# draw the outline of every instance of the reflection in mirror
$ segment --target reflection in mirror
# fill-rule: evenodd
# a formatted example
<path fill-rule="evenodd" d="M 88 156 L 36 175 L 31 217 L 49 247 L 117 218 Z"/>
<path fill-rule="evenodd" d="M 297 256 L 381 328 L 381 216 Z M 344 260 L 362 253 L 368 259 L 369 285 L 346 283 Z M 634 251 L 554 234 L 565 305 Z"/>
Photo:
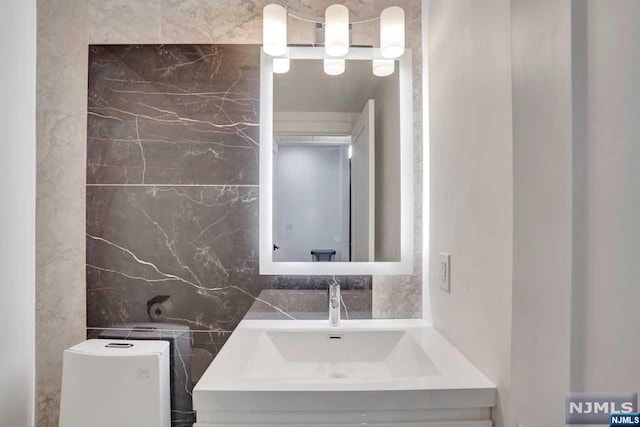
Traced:
<path fill-rule="evenodd" d="M 325 75 L 321 60 L 291 59 L 290 70 L 287 74 L 275 74 L 273 84 L 273 219 L 273 261 L 318 262 L 349 262 L 400 261 L 400 119 L 398 66 L 394 73 L 386 77 L 373 76 L 370 61 L 352 60 L 347 62 L 345 73 L 338 76 Z"/>

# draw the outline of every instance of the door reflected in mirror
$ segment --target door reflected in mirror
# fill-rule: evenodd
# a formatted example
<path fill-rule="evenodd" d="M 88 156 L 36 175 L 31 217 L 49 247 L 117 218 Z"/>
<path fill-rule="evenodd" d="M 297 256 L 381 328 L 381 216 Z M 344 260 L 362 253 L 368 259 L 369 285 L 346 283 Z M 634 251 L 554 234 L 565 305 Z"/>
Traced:
<path fill-rule="evenodd" d="M 345 73 L 336 77 L 324 74 L 321 59 L 291 59 L 290 71 L 285 74 L 274 74 L 273 83 L 273 261 L 304 262 L 400 262 L 400 207 L 400 105 L 398 67 L 394 73 L 386 77 L 373 76 L 370 61 L 347 61 Z"/>

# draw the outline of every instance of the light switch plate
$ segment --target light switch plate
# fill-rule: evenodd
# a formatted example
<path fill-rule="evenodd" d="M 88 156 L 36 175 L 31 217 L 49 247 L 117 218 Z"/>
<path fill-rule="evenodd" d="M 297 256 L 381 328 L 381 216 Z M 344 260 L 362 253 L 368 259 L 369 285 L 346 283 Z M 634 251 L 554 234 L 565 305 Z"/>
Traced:
<path fill-rule="evenodd" d="M 450 264 L 450 254 L 441 252 L 439 255 L 439 278 L 440 288 L 450 293 L 450 279 L 451 275 Z"/>

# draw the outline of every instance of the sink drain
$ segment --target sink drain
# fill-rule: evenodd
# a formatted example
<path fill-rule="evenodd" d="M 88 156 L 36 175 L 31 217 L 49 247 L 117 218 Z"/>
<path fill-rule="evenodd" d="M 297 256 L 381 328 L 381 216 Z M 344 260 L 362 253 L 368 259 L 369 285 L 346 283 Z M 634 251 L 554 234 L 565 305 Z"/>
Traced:
<path fill-rule="evenodd" d="M 338 379 L 342 379 L 347 378 L 347 375 L 346 375 L 342 373 L 331 373 L 330 375 L 329 373 L 329 378 Z"/>

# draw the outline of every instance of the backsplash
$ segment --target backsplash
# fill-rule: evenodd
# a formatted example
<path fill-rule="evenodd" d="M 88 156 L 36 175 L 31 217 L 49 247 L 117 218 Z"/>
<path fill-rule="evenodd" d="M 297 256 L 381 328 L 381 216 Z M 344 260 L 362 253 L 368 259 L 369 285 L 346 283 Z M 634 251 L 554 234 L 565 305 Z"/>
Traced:
<path fill-rule="evenodd" d="M 87 335 L 93 338 L 106 329 L 126 328 L 150 321 L 185 325 L 191 328 L 191 371 L 194 384 L 252 305 L 253 316 L 293 318 L 325 306 L 316 294 L 326 288 L 329 277 L 281 276 L 262 276 L 258 275 L 259 45 L 95 45 L 89 47 L 89 68 L 87 132 L 86 239 Z M 362 296 L 351 299 L 354 306 L 344 308 L 361 317 L 371 317 L 371 276 L 337 277 L 345 290 L 362 291 Z M 293 301 L 284 301 L 281 293 L 260 293 L 270 289 L 301 289 L 316 293 L 309 298 L 303 292 Z M 150 301 L 159 296 L 168 300 L 160 314 L 149 315 Z M 180 425 L 191 422 L 192 416 L 180 417 Z"/>

